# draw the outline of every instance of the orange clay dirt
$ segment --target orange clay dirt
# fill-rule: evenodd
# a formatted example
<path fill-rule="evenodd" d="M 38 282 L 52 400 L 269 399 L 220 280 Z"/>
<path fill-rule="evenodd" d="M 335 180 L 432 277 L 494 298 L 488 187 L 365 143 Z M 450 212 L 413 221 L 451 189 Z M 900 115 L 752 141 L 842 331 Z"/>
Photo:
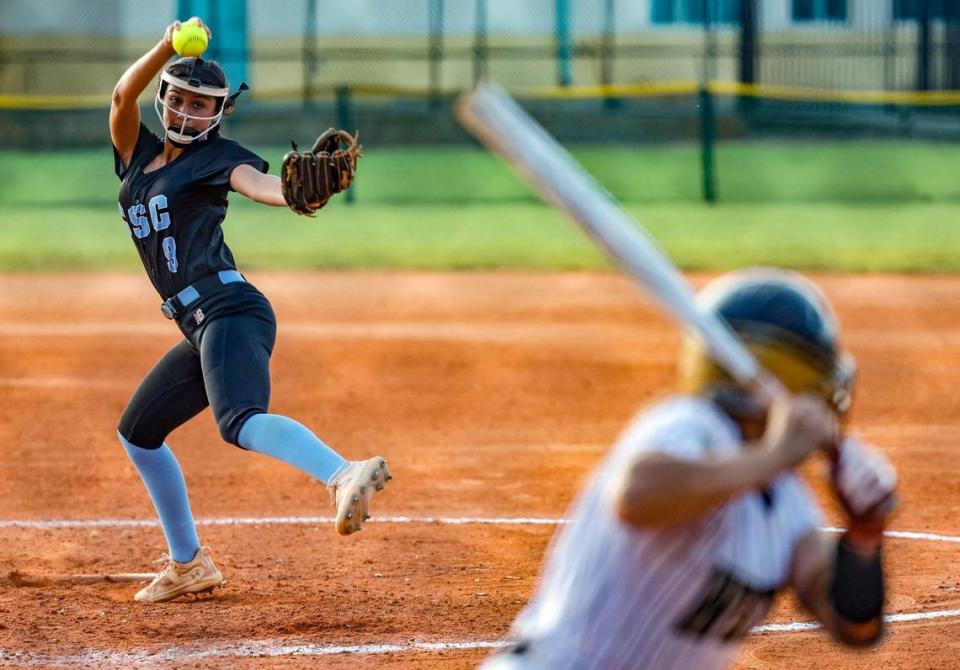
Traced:
<path fill-rule="evenodd" d="M 14 520 L 153 520 L 155 511 L 113 432 L 125 403 L 147 370 L 179 338 L 144 278 L 136 275 L 2 276 L 0 285 L 0 665 L 126 666 L 151 660 L 179 667 L 472 667 L 490 651 L 475 644 L 500 640 L 531 593 L 553 525 L 432 523 L 427 517 L 561 518 L 577 489 L 636 409 L 673 390 L 677 332 L 625 279 L 612 274 L 414 273 L 255 274 L 250 278 L 273 300 L 280 329 L 273 362 L 273 410 L 299 419 L 350 459 L 384 454 L 396 477 L 373 505 L 374 518 L 361 534 L 341 539 L 328 522 L 204 524 L 199 530 L 229 582 L 211 598 L 150 607 L 132 602 L 135 583 L 70 583 L 75 576 L 151 571 L 165 548 L 160 528 L 113 524 L 65 528 L 10 524 Z M 960 470 L 954 453 L 960 407 L 960 277 L 827 276 L 818 278 L 842 315 L 848 347 L 858 356 L 862 371 L 852 426 L 885 450 L 900 471 L 904 504 L 893 529 L 960 535 Z M 945 617 L 893 624 L 881 649 L 859 654 L 843 650 L 817 631 L 756 633 L 746 643 L 740 668 L 960 668 L 960 606 L 960 564 L 956 542 L 892 538 L 888 543 L 890 613 L 947 613 Z M 183 465 L 197 518 L 328 517 L 333 513 L 324 487 L 284 464 L 224 445 L 208 411 L 171 435 L 169 442 Z M 842 523 L 822 482 L 822 461 L 804 467 L 832 525 Z M 810 620 L 788 596 L 774 609 L 773 624 Z M 464 647 L 430 648 L 423 643 L 466 643 Z M 403 515 L 411 522 L 375 520 Z"/>

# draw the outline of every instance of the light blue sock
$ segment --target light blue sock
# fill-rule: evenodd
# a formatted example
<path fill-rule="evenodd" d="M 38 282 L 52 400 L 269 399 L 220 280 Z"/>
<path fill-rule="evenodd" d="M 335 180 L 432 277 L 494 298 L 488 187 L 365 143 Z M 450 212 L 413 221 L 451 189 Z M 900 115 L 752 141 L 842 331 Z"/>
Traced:
<path fill-rule="evenodd" d="M 240 431 L 238 438 L 240 445 L 246 449 L 271 456 L 305 472 L 326 484 L 340 468 L 346 465 L 347 461 L 329 447 L 308 429 L 297 421 L 281 415 L 271 414 L 256 414 L 247 419 Z"/>
<path fill-rule="evenodd" d="M 165 443 L 158 449 L 145 449 L 132 444 L 118 433 L 120 441 L 130 459 L 137 469 L 148 491 L 159 517 L 172 559 L 183 564 L 192 561 L 200 547 L 199 541 L 191 511 L 183 474 L 173 453 Z"/>

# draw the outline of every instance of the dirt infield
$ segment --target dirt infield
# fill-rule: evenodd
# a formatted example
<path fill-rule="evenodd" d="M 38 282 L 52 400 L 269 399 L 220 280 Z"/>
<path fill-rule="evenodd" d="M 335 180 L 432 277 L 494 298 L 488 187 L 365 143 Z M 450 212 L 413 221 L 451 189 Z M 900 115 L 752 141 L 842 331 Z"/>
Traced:
<path fill-rule="evenodd" d="M 169 441 L 184 467 L 204 543 L 209 544 L 229 583 L 208 600 L 148 607 L 131 602 L 135 583 L 70 583 L 76 576 L 148 571 L 164 549 L 160 528 L 131 521 L 155 519 L 146 492 L 115 439 L 115 423 L 141 377 L 178 337 L 144 278 L 135 275 L 1 276 L 0 301 L 0 665 L 126 666 L 153 661 L 183 667 L 473 667 L 501 637 L 532 590 L 545 546 L 579 485 L 636 408 L 672 390 L 676 333 L 623 278 L 604 274 L 493 274 L 338 273 L 334 274 L 255 274 L 250 278 L 272 299 L 281 325 L 273 365 L 273 410 L 299 418 L 348 457 L 389 456 L 396 478 L 373 510 L 376 518 L 360 535 L 339 539 L 330 523 L 309 519 L 332 515 L 325 488 L 283 464 L 223 445 L 208 411 L 173 434 Z M 775 630 L 750 637 L 739 668 L 960 668 L 960 537 L 960 470 L 952 459 L 960 413 L 960 278 L 855 277 L 827 276 L 819 280 L 835 302 L 862 370 L 853 426 L 885 449 L 900 470 L 905 502 L 894 529 L 950 536 L 890 539 L 891 613 L 906 614 L 880 649 L 859 656 L 841 649 L 816 631 Z M 788 624 L 810 620 L 785 598 L 770 623 Z M 840 522 L 821 485 L 820 462 L 805 468 L 833 523 Z"/>

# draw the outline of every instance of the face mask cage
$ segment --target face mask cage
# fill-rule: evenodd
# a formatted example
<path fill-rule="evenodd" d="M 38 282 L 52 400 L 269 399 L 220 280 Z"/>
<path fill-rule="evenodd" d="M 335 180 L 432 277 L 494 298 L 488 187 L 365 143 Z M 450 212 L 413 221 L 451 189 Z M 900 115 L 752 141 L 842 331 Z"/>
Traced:
<path fill-rule="evenodd" d="M 166 136 L 176 145 L 184 146 L 206 137 L 208 133 L 218 126 L 224 114 L 224 102 L 229 92 L 229 87 L 218 88 L 201 84 L 195 79 L 187 80 L 173 76 L 168 71 L 163 71 L 155 100 L 155 110 L 162 125 L 166 130 Z M 185 110 L 177 110 L 168 105 L 164 98 L 170 84 L 182 90 L 217 98 L 217 113 L 212 116 L 200 116 L 188 114 Z M 209 126 L 201 132 L 196 132 L 186 127 L 189 120 L 210 122 Z M 179 128 L 176 120 L 173 126 L 167 127 L 163 114 L 163 109 L 170 111 L 176 119 L 183 119 L 179 123 Z"/>

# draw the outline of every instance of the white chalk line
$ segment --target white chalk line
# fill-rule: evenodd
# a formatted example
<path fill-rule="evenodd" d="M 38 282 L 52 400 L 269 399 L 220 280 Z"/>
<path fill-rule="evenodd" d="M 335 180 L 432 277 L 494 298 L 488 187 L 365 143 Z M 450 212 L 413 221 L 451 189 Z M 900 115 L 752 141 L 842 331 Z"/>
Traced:
<path fill-rule="evenodd" d="M 452 517 L 430 516 L 375 516 L 369 523 L 399 524 L 448 525 L 563 525 L 571 522 L 567 519 L 528 517 Z M 134 528 L 159 527 L 159 522 L 154 519 L 125 519 L 105 518 L 99 519 L 0 520 L 0 528 L 41 529 Z M 334 517 L 221 517 L 197 519 L 195 523 L 199 526 L 313 525 L 332 524 Z M 925 532 L 905 531 L 885 531 L 886 538 L 952 543 L 960 543 L 960 536 Z M 824 527 L 824 531 L 834 533 L 846 532 L 844 528 Z"/>
<path fill-rule="evenodd" d="M 938 542 L 955 543 L 960 543 L 960 536 L 948 535 L 924 532 L 906 531 L 885 531 L 884 536 L 890 538 L 916 540 L 922 540 Z M 826 527 L 821 530 L 833 533 L 842 533 L 846 531 L 846 528 Z"/>
<path fill-rule="evenodd" d="M 253 641 L 236 644 L 199 649 L 172 647 L 151 651 L 116 652 L 91 650 L 75 655 L 56 657 L 0 650 L 0 662 L 13 662 L 26 665 L 109 665 L 120 666 L 170 661 L 189 662 L 217 657 L 284 656 L 321 656 L 347 654 L 362 655 L 388 654 L 425 651 L 497 649 L 507 644 L 500 641 L 421 642 L 356 645 L 283 644 L 267 641 Z M 562 525 L 570 521 L 558 518 L 488 517 L 446 517 L 386 516 L 375 520 L 380 523 L 462 525 Z M 139 519 L 62 519 L 58 520 L 0 520 L 0 528 L 22 528 L 45 529 L 151 527 L 159 526 L 157 520 Z M 332 517 L 229 517 L 196 520 L 199 526 L 269 525 L 276 524 L 328 524 L 334 522 Z M 960 609 L 890 614 L 884 619 L 889 623 L 901 623 L 936 619 L 960 617 Z M 815 630 L 821 627 L 817 622 L 793 622 L 781 624 L 766 624 L 753 629 L 753 633 L 789 633 Z M 960 536 L 904 531 L 888 531 L 887 536 L 895 538 L 960 543 Z M 827 532 L 843 532 L 842 528 L 826 527 Z"/>
<path fill-rule="evenodd" d="M 422 652 L 492 650 L 509 646 L 509 641 L 478 641 L 415 642 L 351 645 L 334 645 L 314 643 L 300 644 L 279 643 L 275 641 L 248 641 L 239 643 L 198 647 L 171 646 L 152 650 L 120 651 L 88 650 L 77 654 L 58 656 L 45 655 L 28 652 L 12 652 L 0 649 L 0 661 L 22 665 L 97 666 L 118 666 L 123 667 L 175 661 L 182 664 L 216 658 L 354 655 L 373 655 Z M 960 617 L 960 609 L 902 613 L 884 616 L 888 624 Z M 769 624 L 756 627 L 750 632 L 757 634 L 794 633 L 820 629 L 821 625 L 815 622 L 793 622 L 782 624 Z"/>
<path fill-rule="evenodd" d="M 951 609 L 947 610 L 941 610 L 891 614 L 884 617 L 886 623 L 906 623 L 925 620 L 960 617 L 960 609 Z M 750 632 L 757 633 L 797 632 L 818 629 L 822 627 L 818 622 L 794 622 L 785 624 L 768 624 L 756 627 Z"/>

